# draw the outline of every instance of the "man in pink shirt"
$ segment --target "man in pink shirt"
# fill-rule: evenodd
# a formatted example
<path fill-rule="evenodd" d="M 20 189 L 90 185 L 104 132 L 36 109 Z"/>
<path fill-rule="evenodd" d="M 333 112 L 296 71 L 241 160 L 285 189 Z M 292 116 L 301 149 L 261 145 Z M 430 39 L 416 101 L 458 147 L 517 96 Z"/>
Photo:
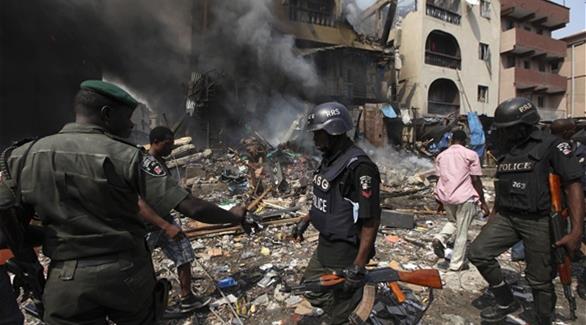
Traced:
<path fill-rule="evenodd" d="M 435 198 L 446 211 L 448 222 L 434 239 L 432 244 L 435 254 L 441 257 L 445 257 L 445 248 L 446 242 L 450 237 L 455 236 L 454 246 L 449 268 L 453 271 L 459 271 L 468 268 L 465 258 L 468 228 L 474 216 L 478 211 L 478 201 L 485 215 L 489 215 L 489 208 L 485 201 L 482 185 L 480 178 L 482 174 L 479 158 L 475 152 L 465 147 L 467 138 L 465 131 L 457 130 L 452 133 L 451 144 L 448 149 L 438 155 L 435 162 L 436 173 L 439 177 L 435 191 Z"/>

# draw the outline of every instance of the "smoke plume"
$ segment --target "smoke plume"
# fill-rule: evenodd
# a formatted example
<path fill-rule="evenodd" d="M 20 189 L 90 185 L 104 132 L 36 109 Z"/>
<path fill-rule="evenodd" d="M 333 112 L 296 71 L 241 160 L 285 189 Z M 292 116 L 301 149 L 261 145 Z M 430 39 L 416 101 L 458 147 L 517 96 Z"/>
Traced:
<path fill-rule="evenodd" d="M 55 15 L 61 15 L 74 22 L 69 28 L 81 29 L 85 33 L 82 42 L 93 49 L 94 58 L 101 68 L 104 79 L 119 83 L 135 95 L 151 109 L 160 114 L 164 113 L 171 123 L 180 119 L 185 114 L 186 86 L 192 72 L 218 71 L 224 80 L 214 80 L 222 90 L 222 98 L 214 98 L 216 105 L 211 106 L 202 116 L 213 119 L 226 121 L 243 120 L 268 137 L 277 139 L 278 125 L 291 123 L 293 117 L 304 110 L 305 102 L 319 85 L 319 79 L 312 63 L 294 53 L 294 37 L 278 33 L 274 27 L 273 0 L 207 1 L 207 24 L 203 22 L 202 0 L 179 0 L 169 1 L 147 0 L 119 0 L 86 1 L 58 0 L 53 3 Z M 230 125 L 218 125 L 226 134 L 237 131 Z"/>

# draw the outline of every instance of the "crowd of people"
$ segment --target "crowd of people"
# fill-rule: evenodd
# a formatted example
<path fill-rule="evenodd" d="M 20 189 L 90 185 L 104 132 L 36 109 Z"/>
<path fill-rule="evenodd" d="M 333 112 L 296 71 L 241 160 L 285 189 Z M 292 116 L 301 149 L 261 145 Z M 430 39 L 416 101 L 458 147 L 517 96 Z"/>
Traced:
<path fill-rule="evenodd" d="M 47 324 L 105 324 L 107 319 L 118 324 L 153 324 L 165 311 L 151 259 L 151 250 L 159 246 L 176 267 L 180 286 L 180 300 L 176 312 L 189 312 L 206 307 L 211 299 L 193 295 L 191 265 L 195 258 L 190 242 L 181 232 L 181 224 L 172 210 L 205 223 L 240 224 L 247 233 L 256 225 L 242 205 L 227 211 L 184 190 L 162 160 L 173 149 L 174 135 L 170 129 L 161 126 L 152 130 L 148 152 L 124 140 L 133 127 L 130 118 L 138 102 L 115 84 L 95 80 L 83 81 L 74 101 L 75 122 L 66 125 L 56 134 L 39 139 L 22 142 L 5 150 L 1 157 L 0 205 L 1 247 L 9 247 L 17 260 L 29 265 L 39 265 L 31 246 L 42 244 L 43 254 L 51 259 L 45 278 L 41 267 L 43 319 Z M 449 259 L 449 271 L 460 272 L 474 264 L 487 283 L 497 303 L 481 311 L 481 319 L 490 322 L 499 322 L 519 308 L 495 258 L 521 241 L 527 266 L 525 276 L 532 290 L 538 324 L 553 324 L 556 299 L 553 282 L 556 272 L 552 250 L 563 246 L 570 256 L 576 253 L 583 239 L 585 162 L 583 146 L 572 138 L 576 128 L 571 120 L 555 121 L 550 132 L 539 128 L 540 117 L 535 106 L 525 98 L 514 98 L 499 104 L 494 114 L 494 154 L 497 158 L 494 207 L 490 207 L 484 196 L 480 159 L 476 152 L 466 148 L 467 134 L 462 130 L 452 130 L 450 147 L 437 156 L 435 166 L 438 178 L 434 196 L 449 221 L 432 241 L 433 251 L 440 257 Z M 332 270 L 340 270 L 344 278 L 343 286 L 327 291 L 306 293 L 305 297 L 310 304 L 325 311 L 320 322 L 328 324 L 349 324 L 362 300 L 368 261 L 376 254 L 374 243 L 380 223 L 380 176 L 377 166 L 347 135 L 354 125 L 348 109 L 340 103 L 329 102 L 315 106 L 307 115 L 305 129 L 313 134 L 314 145 L 324 155 L 313 177 L 311 210 L 293 229 L 293 238 L 301 240 L 310 223 L 319 231 L 319 240 L 301 281 L 311 281 Z M 553 173 L 560 178 L 570 222 L 569 231 L 555 242 L 550 241 L 551 194 L 548 188 L 549 175 Z M 5 270 L 0 266 L 0 324 L 23 324 L 23 317 L 16 302 Z M 468 226 L 480 212 L 489 218 L 478 236 L 468 245 Z M 30 238 L 30 218 L 40 219 L 41 240 Z M 292 322 L 308 325 L 311 318 L 293 314 Z M 578 294 L 586 299 L 583 274 L 579 279 Z M 453 245 L 452 256 L 446 256 L 446 247 Z"/>

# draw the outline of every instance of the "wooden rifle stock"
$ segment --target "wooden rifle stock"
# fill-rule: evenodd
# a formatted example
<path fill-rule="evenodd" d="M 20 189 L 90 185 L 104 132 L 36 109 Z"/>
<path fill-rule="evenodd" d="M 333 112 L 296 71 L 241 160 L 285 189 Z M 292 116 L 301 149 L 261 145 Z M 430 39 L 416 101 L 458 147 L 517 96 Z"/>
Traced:
<path fill-rule="evenodd" d="M 561 182 L 559 176 L 555 174 L 551 173 L 548 176 L 548 182 L 549 190 L 551 198 L 552 211 L 561 215 L 563 210 L 562 205 Z"/>
<path fill-rule="evenodd" d="M 552 213 L 550 219 L 550 229 L 552 236 L 552 244 L 555 246 L 556 242 L 563 238 L 567 231 L 567 219 L 568 213 L 563 209 L 562 200 L 562 190 L 560 178 L 557 174 L 550 173 L 548 176 L 548 183 L 551 200 Z M 572 280 L 571 277 L 572 272 L 571 267 L 571 259 L 565 247 L 561 246 L 562 247 L 554 247 L 554 260 L 557 265 L 558 274 L 564 290 L 564 294 L 569 303 L 570 309 L 570 319 L 576 319 L 576 302 L 572 292 L 571 285 Z"/>
<path fill-rule="evenodd" d="M 388 286 L 397 300 L 397 302 L 401 304 L 402 303 L 406 300 L 405 294 L 403 292 L 397 282 L 390 282 Z"/>
<path fill-rule="evenodd" d="M 550 173 L 548 177 L 549 181 L 548 184 L 551 198 L 552 214 L 550 221 L 553 244 L 561 239 L 566 233 L 567 211 L 564 211 L 562 204 L 562 199 L 561 182 L 558 175 Z M 558 267 L 558 271 L 561 283 L 566 285 L 571 283 L 571 260 L 564 247 L 556 247 L 555 252 L 556 262 Z"/>
<path fill-rule="evenodd" d="M 417 270 L 408 272 L 397 271 L 399 277 L 399 281 L 432 288 L 439 289 L 443 288 L 440 275 L 438 270 L 434 269 L 425 269 L 421 270 Z"/>

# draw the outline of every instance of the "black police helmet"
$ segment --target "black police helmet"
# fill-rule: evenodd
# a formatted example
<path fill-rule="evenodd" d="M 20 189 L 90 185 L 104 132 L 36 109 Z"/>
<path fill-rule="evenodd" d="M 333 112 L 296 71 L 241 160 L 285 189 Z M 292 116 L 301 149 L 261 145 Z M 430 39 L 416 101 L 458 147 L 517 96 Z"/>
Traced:
<path fill-rule="evenodd" d="M 526 98 L 520 97 L 514 97 L 503 102 L 498 106 L 495 112 L 493 125 L 497 128 L 503 128 L 521 124 L 530 125 L 536 125 L 540 120 L 540 116 L 534 104 Z"/>
<path fill-rule="evenodd" d="M 306 131 L 312 131 L 323 130 L 331 135 L 340 135 L 350 131 L 353 127 L 352 119 L 348 110 L 343 104 L 336 102 L 327 102 L 314 107 L 308 114 L 307 118 Z"/>

